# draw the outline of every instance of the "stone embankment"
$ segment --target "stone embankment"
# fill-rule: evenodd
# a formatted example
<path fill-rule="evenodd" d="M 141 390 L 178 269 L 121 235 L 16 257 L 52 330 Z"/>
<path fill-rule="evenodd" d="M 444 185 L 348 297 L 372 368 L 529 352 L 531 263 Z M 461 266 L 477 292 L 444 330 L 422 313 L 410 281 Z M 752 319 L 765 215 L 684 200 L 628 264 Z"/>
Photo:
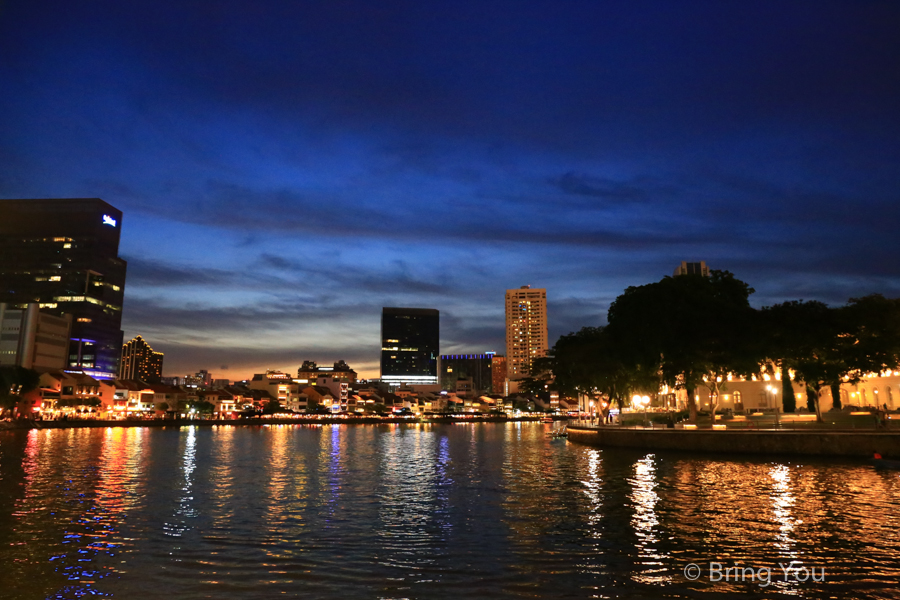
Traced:
<path fill-rule="evenodd" d="M 877 452 L 886 457 L 900 458 L 900 432 L 893 431 L 827 430 L 777 430 L 648 429 L 611 426 L 590 426 L 573 424 L 568 427 L 568 440 L 596 447 L 615 447 L 648 450 L 668 450 L 725 454 L 784 455 L 871 457 Z"/>

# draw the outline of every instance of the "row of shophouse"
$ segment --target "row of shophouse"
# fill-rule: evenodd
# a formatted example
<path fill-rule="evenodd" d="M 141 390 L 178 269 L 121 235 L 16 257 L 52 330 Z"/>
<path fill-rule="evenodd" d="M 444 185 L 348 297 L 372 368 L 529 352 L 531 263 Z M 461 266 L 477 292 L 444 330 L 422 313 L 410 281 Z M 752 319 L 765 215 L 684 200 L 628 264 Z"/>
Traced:
<path fill-rule="evenodd" d="M 18 408 L 20 414 L 44 418 L 86 418 L 109 419 L 141 417 L 158 418 L 173 414 L 189 416 L 192 409 L 205 402 L 211 406 L 213 416 L 219 418 L 236 418 L 247 410 L 263 410 L 269 402 L 276 402 L 285 412 L 300 413 L 326 411 L 336 413 L 368 413 L 385 411 L 418 413 L 459 412 L 489 412 L 512 409 L 523 402 L 539 409 L 548 408 L 532 398 L 491 395 L 478 396 L 402 387 L 390 393 L 384 386 L 352 382 L 329 376 L 321 376 L 314 379 L 297 379 L 278 371 L 268 371 L 240 384 L 204 389 L 133 380 L 98 380 L 82 373 L 69 373 L 59 369 L 41 373 L 39 387 L 25 394 Z"/>

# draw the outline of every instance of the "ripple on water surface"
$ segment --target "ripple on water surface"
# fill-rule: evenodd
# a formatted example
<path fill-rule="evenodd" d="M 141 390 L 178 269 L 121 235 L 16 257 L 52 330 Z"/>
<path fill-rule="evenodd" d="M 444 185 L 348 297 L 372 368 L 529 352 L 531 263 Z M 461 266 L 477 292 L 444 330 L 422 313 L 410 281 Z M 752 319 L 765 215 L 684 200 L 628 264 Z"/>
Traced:
<path fill-rule="evenodd" d="M 106 597 L 123 598 L 267 598 L 279 595 L 328 598 L 589 597 L 726 597 L 748 592 L 760 597 L 782 594 L 804 597 L 896 597 L 900 578 L 900 477 L 849 461 L 746 459 L 589 448 L 545 437 L 547 426 L 533 423 L 500 424 L 315 426 L 119 428 L 0 432 L 0 541 L 4 599 Z M 773 569 L 768 587 L 756 580 L 709 582 L 709 562 Z M 825 582 L 786 580 L 778 563 L 825 569 Z M 697 581 L 686 580 L 683 568 L 695 562 L 705 570 Z"/>

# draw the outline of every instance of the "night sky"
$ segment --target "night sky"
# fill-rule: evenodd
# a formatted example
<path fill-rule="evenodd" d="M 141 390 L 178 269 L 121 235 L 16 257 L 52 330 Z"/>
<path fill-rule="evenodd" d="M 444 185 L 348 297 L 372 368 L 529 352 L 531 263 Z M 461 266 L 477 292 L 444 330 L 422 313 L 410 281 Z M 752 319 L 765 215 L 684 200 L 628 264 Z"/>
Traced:
<path fill-rule="evenodd" d="M 625 287 L 659 280 L 684 260 L 706 260 L 711 268 L 727 269 L 756 288 L 755 307 L 791 299 L 819 299 L 835 305 L 871 292 L 900 296 L 900 1 L 725 2 L 480 1 L 472 2 L 250 2 L 14 0 L 0 3 L 0 198 L 100 197 L 125 212 L 120 254 L 129 261 L 123 324 L 127 338 L 139 333 L 165 354 L 167 376 L 208 368 L 216 377 L 241 378 L 268 367 L 295 371 L 301 360 L 346 360 L 364 375 L 377 376 L 381 306 L 415 306 L 441 310 L 442 353 L 504 351 L 504 290 L 527 284 L 548 289 L 550 340 L 586 325 L 603 324 L 608 305 Z"/>

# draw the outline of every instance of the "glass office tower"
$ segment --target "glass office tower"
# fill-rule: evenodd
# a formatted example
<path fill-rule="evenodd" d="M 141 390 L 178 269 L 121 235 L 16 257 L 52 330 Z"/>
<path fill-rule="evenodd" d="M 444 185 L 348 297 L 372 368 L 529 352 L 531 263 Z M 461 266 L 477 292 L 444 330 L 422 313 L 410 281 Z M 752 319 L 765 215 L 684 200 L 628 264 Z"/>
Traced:
<path fill-rule="evenodd" d="M 127 262 L 118 257 L 122 212 L 101 200 L 93 199 L 40 199 L 0 200 L 0 301 L 19 306 L 37 302 L 43 311 L 55 315 L 72 314 L 72 323 L 66 369 L 84 372 L 94 378 L 117 378 L 123 338 L 121 319 Z"/>
<path fill-rule="evenodd" d="M 439 310 L 433 309 L 384 307 L 382 315 L 382 327 L 381 380 L 392 385 L 411 384 L 423 384 L 434 385 L 438 383 L 439 331 Z"/>

